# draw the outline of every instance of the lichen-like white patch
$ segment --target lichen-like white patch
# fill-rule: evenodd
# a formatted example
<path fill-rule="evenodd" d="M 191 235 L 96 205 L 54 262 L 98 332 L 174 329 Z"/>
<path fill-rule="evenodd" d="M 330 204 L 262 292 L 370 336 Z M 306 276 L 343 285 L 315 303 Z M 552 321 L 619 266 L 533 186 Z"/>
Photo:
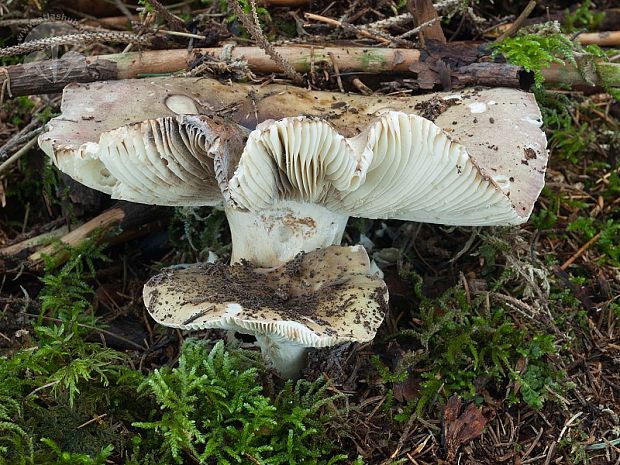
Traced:
<path fill-rule="evenodd" d="M 475 102 L 468 105 L 472 114 L 476 114 L 483 113 L 488 110 L 487 104 L 483 102 Z"/>
<path fill-rule="evenodd" d="M 462 100 L 462 96 L 459 94 L 453 94 L 443 97 L 443 100 L 448 100 L 455 99 Z"/>
<path fill-rule="evenodd" d="M 231 315 L 237 315 L 243 311 L 243 307 L 239 304 L 237 303 L 231 303 L 226 306 L 225 310 L 226 314 Z"/>
<path fill-rule="evenodd" d="M 497 102 L 493 100 L 491 100 L 487 103 L 489 106 L 496 105 L 497 105 Z"/>
<path fill-rule="evenodd" d="M 521 120 L 529 123 L 534 125 L 538 127 L 541 127 L 543 123 L 541 118 L 536 117 L 534 118 L 528 115 L 524 116 L 526 117 L 521 118 Z"/>
<path fill-rule="evenodd" d="M 508 177 L 504 175 L 494 175 L 496 176 L 492 176 L 493 181 L 498 185 L 501 190 L 505 192 L 509 191 L 511 183 L 509 177 Z"/>

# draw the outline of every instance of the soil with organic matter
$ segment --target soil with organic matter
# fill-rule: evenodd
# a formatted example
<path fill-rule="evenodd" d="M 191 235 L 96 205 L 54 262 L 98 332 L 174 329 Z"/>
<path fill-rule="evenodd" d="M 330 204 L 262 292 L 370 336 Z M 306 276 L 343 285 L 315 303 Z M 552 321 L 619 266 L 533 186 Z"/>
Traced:
<path fill-rule="evenodd" d="M 432 1 L 318 0 L 306 2 L 265 1 L 256 5 L 262 33 L 254 37 L 225 1 L 59 1 L 0 2 L 0 45 L 22 47 L 23 55 L 0 56 L 0 66 L 27 65 L 53 53 L 83 57 L 132 51 L 181 50 L 221 45 L 221 54 L 204 56 L 179 72 L 263 86 L 275 82 L 318 90 L 408 96 L 443 90 L 452 69 L 462 81 L 460 50 L 470 50 L 485 70 L 499 66 L 506 78 L 506 60 L 538 78 L 564 73 L 570 85 L 554 86 L 551 80 L 529 88 L 541 108 L 550 151 L 545 187 L 528 222 L 516 227 L 454 227 L 390 220 L 350 220 L 342 245 L 362 244 L 383 272 L 390 299 L 386 308 L 383 287 L 367 286 L 363 297 L 387 314 L 373 341 L 311 350 L 301 381 L 325 380 L 321 401 L 310 416 L 332 418 L 320 426 L 288 432 L 259 448 L 240 451 L 212 436 L 215 426 L 189 420 L 186 402 L 156 402 L 157 394 L 183 391 L 193 403 L 199 395 L 230 413 L 246 407 L 233 394 L 223 408 L 219 397 L 232 380 L 218 384 L 206 375 L 200 381 L 210 389 L 207 396 L 193 384 L 171 379 L 187 340 L 226 340 L 230 348 L 252 345 L 220 330 L 183 331 L 156 324 L 145 306 L 142 286 L 169 266 L 218 260 L 202 270 L 214 280 L 183 303 L 236 301 L 251 310 L 274 305 L 282 316 L 308 317 L 326 302 L 332 302 L 327 320 L 344 310 L 339 297 L 355 279 L 342 270 L 308 294 L 290 283 L 315 281 L 298 256 L 271 280 L 245 262 L 228 268 L 232 242 L 223 210 L 213 207 L 120 206 L 107 195 L 84 188 L 58 171 L 34 141 L 47 121 L 60 112 L 61 95 L 50 82 L 50 93 L 11 98 L 11 84 L 0 69 L 0 309 L 0 463 L 80 463 L 91 464 L 217 463 L 213 455 L 205 458 L 207 447 L 243 464 L 296 462 L 267 455 L 276 447 L 307 439 L 307 463 L 425 464 L 620 465 L 620 103 L 619 80 L 588 82 L 597 69 L 617 69 L 620 43 L 585 48 L 584 33 L 598 32 L 609 41 L 620 32 L 618 5 L 609 0 L 577 2 L 542 0 L 496 54 L 493 43 L 526 8 L 529 2 L 435 1 L 449 54 L 442 60 L 421 61 L 413 70 L 390 71 L 400 63 L 380 61 L 372 51 L 378 47 L 420 48 L 420 34 L 410 34 L 420 8 L 428 9 Z M 297 63 L 301 76 L 272 71 L 260 72 L 226 44 L 267 48 L 265 42 L 300 45 L 318 52 L 323 46 L 358 46 L 368 48 L 353 70 L 335 66 L 340 57 Z M 256 387 L 274 402 L 295 389 L 268 369 L 256 369 Z M 269 422 L 249 431 L 250 416 L 225 424 L 229 430 L 247 431 L 246 441 L 262 441 L 281 426 Z M 117 71 L 125 66 L 140 79 L 173 72 L 162 62 L 141 63 L 118 60 Z M 452 101 L 430 97 L 420 110 L 431 121 L 447 109 Z M 311 396 L 299 395 L 288 422 L 300 421 Z M 534 164 L 535 151 L 525 147 L 516 163 Z M 32 39 L 59 37 L 38 52 Z M 420 56 L 425 59 L 439 46 L 428 41 Z M 208 108 L 209 112 L 226 117 L 231 108 Z M 550 39 L 564 48 L 553 52 L 544 48 Z M 128 214 L 109 221 L 110 212 L 119 208 Z M 190 314 L 184 320 L 187 325 L 204 315 Z M 87 36 L 97 29 L 113 36 Z M 69 31 L 82 39 L 61 39 Z M 188 433 L 192 427 L 202 428 L 200 436 Z M 241 3 L 251 13 L 253 1 Z"/>

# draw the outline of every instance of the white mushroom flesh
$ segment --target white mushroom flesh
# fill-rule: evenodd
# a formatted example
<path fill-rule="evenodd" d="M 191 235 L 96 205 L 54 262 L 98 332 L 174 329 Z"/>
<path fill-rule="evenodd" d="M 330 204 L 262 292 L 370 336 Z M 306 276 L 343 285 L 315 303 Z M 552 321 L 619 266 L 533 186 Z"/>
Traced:
<path fill-rule="evenodd" d="M 468 154 L 464 146 L 450 139 L 444 131 L 430 121 L 418 116 L 397 112 L 387 113 L 356 137 L 346 140 L 324 121 L 308 118 L 289 118 L 263 125 L 251 133 L 234 175 L 229 183 L 231 205 L 227 211 L 230 219 L 236 209 L 246 211 L 246 218 L 230 220 L 241 225 L 240 231 L 253 231 L 249 235 L 233 233 L 233 249 L 242 250 L 234 256 L 240 258 L 251 252 L 260 236 L 267 242 L 278 238 L 279 230 L 275 223 L 308 223 L 307 218 L 331 224 L 336 214 L 342 219 L 337 223 L 343 223 L 346 216 L 387 218 L 456 225 L 486 225 L 519 224 L 527 219 L 519 215 L 510 200 L 509 182 L 500 178 L 501 186 L 493 179 L 483 174 Z M 287 253 L 275 254 L 283 259 L 289 259 L 304 248 L 300 235 L 288 234 L 292 239 L 285 247 Z M 323 226 L 307 236 L 313 238 L 312 247 L 321 245 L 313 239 L 329 229 Z M 327 235 L 323 246 L 339 241 L 339 236 Z M 275 262 L 264 260 L 258 263 L 269 265 Z"/>
<path fill-rule="evenodd" d="M 389 112 L 351 142 L 360 149 L 371 154 L 371 163 L 365 175 L 365 181 L 358 189 L 327 199 L 326 206 L 335 211 L 346 212 L 351 216 L 373 218 L 392 218 L 422 222 L 469 226 L 476 225 L 519 224 L 527 219 L 518 215 L 509 198 L 493 179 L 483 176 L 468 154 L 464 146 L 450 139 L 444 131 L 430 121 L 418 116 L 397 112 Z"/>
<path fill-rule="evenodd" d="M 244 211 L 227 206 L 225 210 L 230 228 L 233 246 L 231 261 L 234 263 L 244 259 L 258 266 L 273 267 L 291 260 L 300 252 L 305 252 L 340 244 L 349 216 L 333 212 L 318 204 L 289 201 L 280 201 L 274 206 L 256 211 Z"/>

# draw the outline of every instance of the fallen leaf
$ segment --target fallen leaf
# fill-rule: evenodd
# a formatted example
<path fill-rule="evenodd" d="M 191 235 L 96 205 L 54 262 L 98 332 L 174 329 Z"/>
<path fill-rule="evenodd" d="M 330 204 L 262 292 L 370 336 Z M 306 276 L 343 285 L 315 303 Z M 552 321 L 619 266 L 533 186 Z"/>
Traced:
<path fill-rule="evenodd" d="M 408 378 L 404 381 L 400 383 L 394 383 L 393 388 L 394 398 L 399 402 L 407 402 L 414 399 L 419 398 L 420 388 L 419 382 L 415 380 L 412 374 L 409 374 Z"/>
<path fill-rule="evenodd" d="M 445 442 L 448 453 L 447 456 L 447 462 L 452 463 L 455 459 L 459 448 L 464 444 L 480 436 L 484 430 L 487 420 L 480 409 L 473 404 L 469 404 L 461 414 L 462 401 L 458 396 L 452 396 L 448 401 L 444 409 L 443 421 Z"/>

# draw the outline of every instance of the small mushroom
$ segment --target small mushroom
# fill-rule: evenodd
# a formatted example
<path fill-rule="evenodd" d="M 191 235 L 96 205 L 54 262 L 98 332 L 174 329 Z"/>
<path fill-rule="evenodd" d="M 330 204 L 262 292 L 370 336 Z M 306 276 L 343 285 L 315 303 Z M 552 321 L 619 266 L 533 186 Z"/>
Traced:
<path fill-rule="evenodd" d="M 304 364 L 306 350 L 310 347 L 328 347 L 348 341 L 368 341 L 373 338 L 384 317 L 388 297 L 387 288 L 383 280 L 369 276 L 369 258 L 362 246 L 345 247 L 332 246 L 327 248 L 299 255 L 289 262 L 274 268 L 257 268 L 245 260 L 227 267 L 221 263 L 209 264 L 205 263 L 167 269 L 150 279 L 145 285 L 143 294 L 146 307 L 155 320 L 167 326 L 183 329 L 220 328 L 253 335 L 266 357 L 283 377 L 294 377 Z"/>

